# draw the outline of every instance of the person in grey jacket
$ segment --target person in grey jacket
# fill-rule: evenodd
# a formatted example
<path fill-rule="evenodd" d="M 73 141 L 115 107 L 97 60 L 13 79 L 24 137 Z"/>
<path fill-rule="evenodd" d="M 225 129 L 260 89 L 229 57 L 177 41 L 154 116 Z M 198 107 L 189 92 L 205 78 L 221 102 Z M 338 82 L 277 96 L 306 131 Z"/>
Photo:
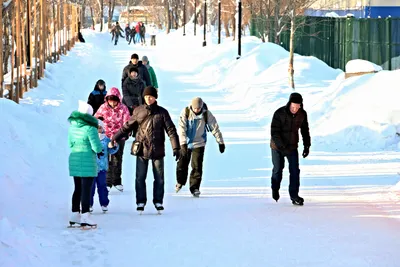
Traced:
<path fill-rule="evenodd" d="M 199 197 L 200 193 L 200 185 L 202 180 L 202 176 L 204 153 L 207 140 L 207 131 L 211 132 L 219 145 L 219 149 L 221 153 L 224 153 L 225 149 L 224 141 L 218 124 L 215 118 L 201 98 L 197 97 L 192 100 L 192 101 L 190 106 L 184 108 L 180 115 L 178 131 L 181 148 L 181 158 L 178 162 L 176 170 L 177 181 L 176 188 L 177 193 L 187 183 L 189 163 L 191 162 L 192 169 L 190 175 L 190 191 L 194 197 Z"/>

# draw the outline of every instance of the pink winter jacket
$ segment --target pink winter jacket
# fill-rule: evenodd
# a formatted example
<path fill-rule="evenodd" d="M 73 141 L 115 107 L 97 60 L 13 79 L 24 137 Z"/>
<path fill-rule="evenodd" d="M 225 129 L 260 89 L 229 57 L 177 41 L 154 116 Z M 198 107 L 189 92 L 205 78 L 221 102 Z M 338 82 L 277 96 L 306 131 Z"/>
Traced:
<path fill-rule="evenodd" d="M 94 115 L 96 118 L 103 117 L 103 119 L 106 136 L 111 139 L 116 132 L 122 127 L 124 123 L 128 121 L 130 117 L 130 114 L 128 109 L 125 105 L 121 103 L 121 94 L 117 88 L 113 87 L 108 92 L 105 97 L 105 103 L 101 105 L 97 112 Z M 120 100 L 118 105 L 114 109 L 110 107 L 107 101 L 107 96 L 117 96 Z"/>

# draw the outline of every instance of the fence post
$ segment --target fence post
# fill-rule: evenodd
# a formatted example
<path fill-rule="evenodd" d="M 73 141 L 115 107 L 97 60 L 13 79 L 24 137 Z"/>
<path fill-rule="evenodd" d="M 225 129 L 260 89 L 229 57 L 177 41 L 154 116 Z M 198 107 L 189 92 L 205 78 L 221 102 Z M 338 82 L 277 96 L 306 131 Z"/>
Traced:
<path fill-rule="evenodd" d="M 354 19 L 353 17 L 350 17 L 346 18 L 346 26 L 345 31 L 346 29 L 345 42 L 345 57 L 344 70 L 348 61 L 352 59 L 353 41 L 353 33 Z"/>
<path fill-rule="evenodd" d="M 392 21 L 391 17 L 387 17 L 389 18 L 386 18 L 386 22 L 385 24 L 387 32 L 386 31 L 387 41 L 387 50 L 388 66 L 388 70 L 392 70 Z"/>

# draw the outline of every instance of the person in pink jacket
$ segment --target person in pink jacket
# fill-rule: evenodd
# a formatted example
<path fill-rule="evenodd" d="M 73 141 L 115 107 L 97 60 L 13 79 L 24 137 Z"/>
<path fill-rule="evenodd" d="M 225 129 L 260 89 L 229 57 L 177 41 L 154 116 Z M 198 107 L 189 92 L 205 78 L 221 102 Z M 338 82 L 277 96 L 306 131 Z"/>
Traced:
<path fill-rule="evenodd" d="M 111 139 L 116 132 L 122 127 L 124 123 L 128 121 L 130 117 L 129 109 L 121 102 L 122 98 L 119 91 L 116 87 L 112 87 L 105 97 L 105 103 L 101 105 L 97 112 L 93 115 L 97 118 L 102 118 L 103 120 L 105 133 L 107 137 Z M 112 155 L 110 160 L 106 178 L 107 188 L 109 191 L 114 185 L 117 190 L 122 192 L 123 190 L 122 180 L 121 176 L 122 172 L 122 163 L 123 153 L 125 142 L 128 137 L 122 139 L 118 142 L 119 148 L 118 152 Z"/>

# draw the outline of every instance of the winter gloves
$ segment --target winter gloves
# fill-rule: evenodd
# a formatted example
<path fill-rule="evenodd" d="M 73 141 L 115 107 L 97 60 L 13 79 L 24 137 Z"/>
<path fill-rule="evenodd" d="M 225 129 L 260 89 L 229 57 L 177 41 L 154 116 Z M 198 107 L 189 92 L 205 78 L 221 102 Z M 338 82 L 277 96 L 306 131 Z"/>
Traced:
<path fill-rule="evenodd" d="M 185 145 L 181 145 L 181 152 L 180 152 L 182 155 L 182 157 L 186 157 L 188 152 L 188 149 L 187 144 L 183 144 Z"/>
<path fill-rule="evenodd" d="M 100 160 L 100 157 L 104 156 L 104 155 L 103 151 L 99 153 L 98 152 L 97 156 Z"/>
<path fill-rule="evenodd" d="M 173 156 L 175 156 L 175 160 L 177 161 L 181 159 L 182 158 L 182 154 L 181 154 L 179 149 L 174 149 L 173 152 Z"/>
<path fill-rule="evenodd" d="M 306 158 L 309 154 L 309 147 L 307 146 L 305 146 L 302 154 L 303 158 Z"/>
<path fill-rule="evenodd" d="M 224 153 L 225 149 L 225 145 L 223 144 L 219 144 L 219 149 L 220 153 Z"/>

